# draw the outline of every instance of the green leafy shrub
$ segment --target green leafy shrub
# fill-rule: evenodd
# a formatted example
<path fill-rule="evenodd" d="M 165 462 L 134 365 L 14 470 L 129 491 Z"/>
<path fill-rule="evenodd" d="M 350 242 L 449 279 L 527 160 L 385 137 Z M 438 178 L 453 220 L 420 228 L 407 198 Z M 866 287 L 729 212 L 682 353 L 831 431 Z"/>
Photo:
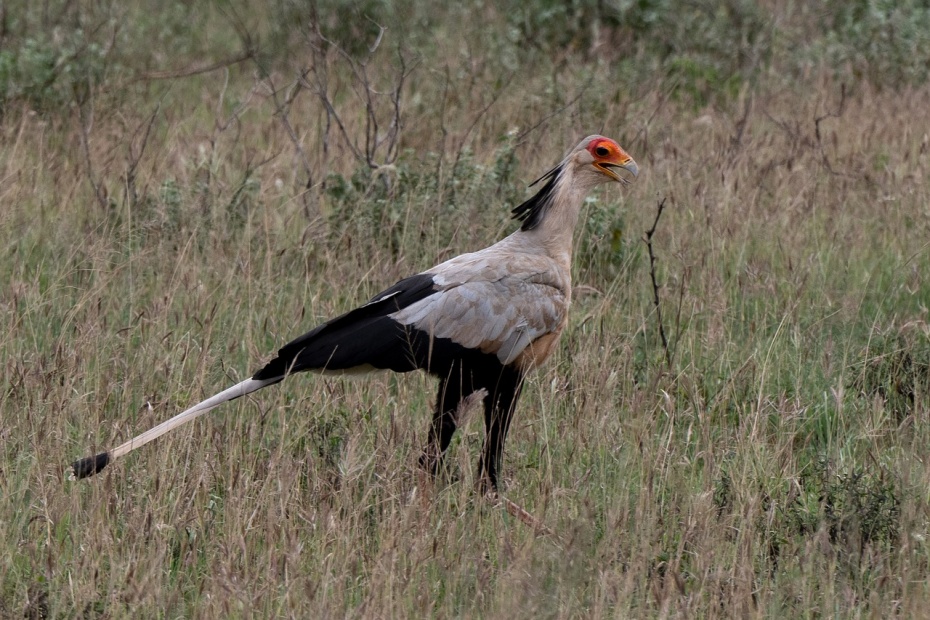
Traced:
<path fill-rule="evenodd" d="M 867 398 L 879 397 L 884 400 L 884 405 L 898 423 L 913 411 L 915 404 L 925 401 L 930 393 L 930 335 L 917 329 L 908 329 L 876 334 L 862 352 L 862 360 L 849 369 L 855 374 L 851 385 L 858 393 Z"/>
<path fill-rule="evenodd" d="M 405 230 L 429 230 L 429 238 L 445 243 L 451 240 L 457 229 L 472 224 L 470 216 L 473 212 L 484 226 L 509 218 L 509 210 L 518 203 L 525 192 L 516 178 L 517 163 L 512 136 L 503 138 L 490 163 L 479 163 L 466 147 L 441 175 L 431 160 L 436 154 L 430 154 L 423 160 L 417 159 L 410 153 L 404 154 L 396 165 L 373 169 L 360 165 L 349 178 L 331 173 L 326 180 L 325 194 L 328 205 L 326 209 L 331 238 L 349 246 L 368 245 L 380 249 L 388 248 L 396 257 L 404 247 L 402 236 Z"/>
<path fill-rule="evenodd" d="M 822 458 L 813 472 L 801 479 L 801 491 L 794 500 L 785 507 L 786 526 L 798 534 L 812 534 L 823 528 L 828 532 L 830 543 L 844 548 L 850 553 L 859 554 L 867 544 L 892 545 L 897 543 L 899 535 L 898 523 L 900 508 L 899 492 L 893 479 L 884 471 L 874 471 L 858 468 L 848 471 L 837 471 Z"/>
<path fill-rule="evenodd" d="M 837 72 L 846 73 L 851 71 L 854 77 L 865 77 L 875 83 L 892 86 L 908 83 L 915 84 L 924 83 L 930 75 L 930 6 L 918 0 L 858 0 L 851 2 L 826 4 L 829 10 L 821 26 L 823 37 L 814 42 L 809 51 L 813 58 L 824 58 Z"/>
<path fill-rule="evenodd" d="M 108 53 L 104 46 L 90 39 L 83 29 L 79 28 L 56 36 L 42 35 L 23 39 L 16 49 L 0 51 L 0 104 L 4 109 L 10 101 L 23 100 L 33 109 L 44 112 L 65 105 L 105 80 Z"/>
<path fill-rule="evenodd" d="M 703 0 L 684 4 L 667 0 L 616 0 L 612 2 L 581 0 L 566 3 L 547 0 L 538 0 L 531 3 L 514 3 L 506 9 L 517 44 L 550 52 L 563 49 L 577 49 L 586 54 L 621 54 L 626 62 L 640 65 L 643 79 L 654 79 L 656 68 L 677 83 L 680 95 L 691 97 L 697 105 L 704 105 L 715 95 L 733 96 L 741 83 L 752 78 L 756 70 L 770 62 L 772 19 L 753 2 L 734 0 L 722 3 Z"/>

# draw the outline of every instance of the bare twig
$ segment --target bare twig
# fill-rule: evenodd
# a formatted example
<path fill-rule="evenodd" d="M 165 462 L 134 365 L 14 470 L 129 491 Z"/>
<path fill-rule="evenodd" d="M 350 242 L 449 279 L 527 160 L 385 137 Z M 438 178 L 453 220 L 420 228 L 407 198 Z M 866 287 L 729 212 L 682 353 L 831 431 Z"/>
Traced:
<path fill-rule="evenodd" d="M 676 344 L 675 350 L 677 351 L 678 344 L 681 340 L 681 321 L 685 287 L 690 274 L 690 268 L 686 265 L 683 269 L 680 281 L 678 302 L 675 321 L 675 329 L 674 336 Z M 674 352 L 671 357 L 674 359 Z"/>
<path fill-rule="evenodd" d="M 194 63 L 186 67 L 174 70 L 167 70 L 147 72 L 134 77 L 131 81 L 151 81 L 164 80 L 189 77 L 228 68 L 235 65 L 245 62 L 254 58 L 256 54 L 256 49 L 248 48 L 239 54 L 214 62 L 203 61 Z"/>
<path fill-rule="evenodd" d="M 315 175 L 309 159 L 290 120 L 290 111 L 291 107 L 304 87 L 301 79 L 294 80 L 291 84 L 279 89 L 274 83 L 270 72 L 260 61 L 256 54 L 250 54 L 246 57 L 252 60 L 264 85 L 275 107 L 275 116 L 279 119 L 287 134 L 293 146 L 306 177 L 304 185 L 303 202 L 306 217 L 311 220 L 310 205 L 310 189 L 313 185 Z M 251 50 L 253 46 L 251 36 L 243 24 L 236 22 L 240 37 L 246 50 Z M 234 14 L 232 18 L 239 19 Z M 278 96 L 283 92 L 283 97 Z"/>
<path fill-rule="evenodd" d="M 489 499 L 497 502 L 497 505 L 502 506 L 506 509 L 508 513 L 533 529 L 536 533 L 542 533 L 548 536 L 556 537 L 555 532 L 521 506 L 499 494 L 489 494 Z"/>
<path fill-rule="evenodd" d="M 820 125 L 823 121 L 829 118 L 841 118 L 844 113 L 845 109 L 847 95 L 846 84 L 842 82 L 840 92 L 840 100 L 835 112 L 829 111 L 815 119 L 815 136 L 817 144 L 819 148 L 824 166 L 831 174 L 838 175 L 841 174 L 834 170 L 828 157 L 823 143 Z"/>
<path fill-rule="evenodd" d="M 312 185 L 314 175 L 309 160 L 291 123 L 289 114 L 290 108 L 302 89 L 300 81 L 293 83 L 289 91 L 285 93 L 283 100 L 279 99 L 278 92 L 275 88 L 270 76 L 266 76 L 265 80 L 267 84 L 276 109 L 275 114 L 280 120 L 285 129 L 304 168 L 307 178 L 305 189 L 309 189 Z"/>
<path fill-rule="evenodd" d="M 383 38 L 384 32 L 386 31 L 386 27 L 385 27 L 368 17 L 367 19 L 373 24 L 378 27 L 379 31 L 374 43 L 369 47 L 369 54 L 374 54 L 380 46 Z"/>
<path fill-rule="evenodd" d="M 846 88 L 846 84 L 842 82 L 840 92 L 840 100 L 835 112 L 828 112 L 820 116 L 815 119 L 815 135 L 818 142 L 821 142 L 822 138 L 820 128 L 820 123 L 829 118 L 841 118 L 844 113 L 845 109 L 847 93 Z"/>
<path fill-rule="evenodd" d="M 500 89 L 492 95 L 491 99 L 475 116 L 470 124 L 465 131 L 460 140 L 456 151 L 456 155 L 453 161 L 451 169 L 451 176 L 454 181 L 463 153 L 465 145 L 471 133 L 480 121 L 497 102 L 503 93 L 503 89 Z M 450 188 L 454 188 L 454 184 L 450 184 Z M 505 83 L 510 81 L 508 78 Z"/>
<path fill-rule="evenodd" d="M 665 197 L 658 203 L 656 216 L 651 228 L 645 232 L 644 240 L 647 245 L 650 264 L 650 274 L 653 290 L 653 301 L 656 312 L 659 333 L 664 351 L 667 364 L 670 370 L 672 365 L 672 360 L 668 342 L 665 332 L 662 318 L 659 294 L 659 286 L 656 275 L 656 258 L 653 249 L 652 240 L 657 228 L 658 223 L 666 203 L 666 198 Z"/>
<path fill-rule="evenodd" d="M 160 110 L 161 104 L 158 103 L 146 123 L 138 127 L 129 143 L 128 148 L 127 168 L 125 175 L 125 189 L 126 199 L 130 205 L 135 205 L 138 200 L 138 196 L 136 188 L 136 182 L 137 170 L 145 151 L 151 132 L 152 128 Z M 141 138 L 138 142 L 138 147 L 136 139 L 141 132 Z"/>
<path fill-rule="evenodd" d="M 416 61 L 411 67 L 402 53 L 398 52 L 399 66 L 394 83 L 389 92 L 381 92 L 374 87 L 369 76 L 369 63 L 382 44 L 385 28 L 379 25 L 379 31 L 376 40 L 368 49 L 368 57 L 358 60 L 323 35 L 317 25 L 310 46 L 313 52 L 313 64 L 299 76 L 299 83 L 318 97 L 325 113 L 325 129 L 323 138 L 324 160 L 329 150 L 329 129 L 334 123 L 344 143 L 358 162 L 373 170 L 393 165 L 399 154 L 400 137 L 402 126 L 402 94 L 406 79 L 417 65 Z M 336 109 L 329 92 L 329 62 L 326 50 L 333 50 L 349 68 L 353 77 L 352 90 L 365 107 L 364 136 L 361 140 L 353 139 L 342 117 Z M 382 129 L 384 120 L 378 110 L 378 98 L 388 96 L 391 103 L 391 111 L 386 130 Z M 385 184 L 389 183 L 388 175 L 382 175 L 381 179 Z"/>
<path fill-rule="evenodd" d="M 387 157 L 391 162 L 395 161 L 398 155 L 400 131 L 401 127 L 401 98 L 403 86 L 408 73 L 406 69 L 406 62 L 402 54 L 398 54 L 400 65 L 400 73 L 395 88 L 392 93 L 391 98 L 393 105 L 393 114 L 387 136 L 389 140 L 387 151 Z"/>
<path fill-rule="evenodd" d="M 751 94 L 747 94 L 744 101 L 743 112 L 741 116 L 737 121 L 735 125 L 735 133 L 730 137 L 729 160 L 731 167 L 736 160 L 738 154 L 742 147 L 743 138 L 747 127 L 750 114 L 752 110 L 753 98 Z"/>
<path fill-rule="evenodd" d="M 258 51 L 258 45 L 254 42 L 242 20 L 235 12 L 221 9 L 230 21 L 244 43 L 243 50 L 239 53 L 220 60 L 211 62 L 207 60 L 198 61 L 181 68 L 144 72 L 130 77 L 126 80 L 101 85 L 101 89 L 105 91 L 119 90 L 131 84 L 140 82 L 170 80 L 195 76 L 229 68 L 247 61 L 255 57 Z M 108 49 L 115 48 L 116 30 L 114 27 L 113 40 Z"/>
<path fill-rule="evenodd" d="M 830 118 L 841 118 L 845 111 L 847 99 L 847 91 L 846 84 L 841 84 L 840 99 L 835 111 L 829 111 L 824 114 L 814 118 L 814 137 L 812 138 L 803 131 L 801 123 L 796 120 L 792 121 L 788 120 L 782 121 L 765 112 L 765 116 L 790 139 L 790 151 L 799 150 L 815 150 L 819 152 L 822 165 L 831 175 L 849 178 L 853 178 L 855 175 L 836 170 L 833 166 L 827 154 L 821 130 L 821 123 Z M 763 169 L 764 174 L 777 167 L 789 164 L 795 157 L 791 152 L 788 155 L 772 162 Z"/>
<path fill-rule="evenodd" d="M 736 124 L 736 133 L 731 138 L 731 144 L 737 148 L 742 145 L 742 140 L 752 108 L 753 98 L 751 94 L 747 94 L 744 103 L 744 109 L 742 115 Z"/>
<path fill-rule="evenodd" d="M 445 160 L 444 156 L 449 136 L 449 131 L 446 124 L 446 110 L 448 99 L 449 86 L 451 81 L 449 67 L 446 65 L 443 72 L 443 83 L 442 96 L 440 101 L 439 120 L 441 140 L 439 154 L 436 158 L 436 171 L 435 175 L 437 179 L 441 178 L 441 172 Z M 439 191 L 443 192 L 443 186 L 440 182 Z M 444 204 L 441 193 L 439 203 Z"/>
<path fill-rule="evenodd" d="M 85 98 L 79 96 L 76 102 L 79 116 L 80 140 L 85 162 L 86 173 L 99 206 L 105 209 L 108 204 L 106 188 L 97 180 L 94 170 L 89 145 L 90 135 L 93 125 L 93 100 L 90 91 L 93 89 L 89 87 Z"/>

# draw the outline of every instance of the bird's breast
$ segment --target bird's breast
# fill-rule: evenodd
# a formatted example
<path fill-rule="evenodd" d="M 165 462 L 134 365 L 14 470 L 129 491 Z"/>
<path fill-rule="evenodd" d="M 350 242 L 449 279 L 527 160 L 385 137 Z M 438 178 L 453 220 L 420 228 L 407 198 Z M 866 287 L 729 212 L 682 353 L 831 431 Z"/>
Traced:
<path fill-rule="evenodd" d="M 551 355 L 555 350 L 565 324 L 564 320 L 555 331 L 542 335 L 532 342 L 514 359 L 513 364 L 519 368 L 521 372 L 525 373 L 543 364 Z"/>

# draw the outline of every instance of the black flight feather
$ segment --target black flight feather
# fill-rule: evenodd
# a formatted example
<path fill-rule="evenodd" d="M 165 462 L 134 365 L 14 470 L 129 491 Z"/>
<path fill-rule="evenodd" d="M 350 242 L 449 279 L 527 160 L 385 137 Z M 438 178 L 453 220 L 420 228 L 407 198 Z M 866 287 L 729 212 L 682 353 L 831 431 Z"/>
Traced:
<path fill-rule="evenodd" d="M 542 220 L 551 205 L 554 196 L 555 186 L 563 165 L 562 162 L 530 184 L 530 188 L 542 181 L 547 180 L 542 188 L 533 196 L 512 210 L 513 218 L 523 222 L 520 230 L 527 231 L 534 229 Z"/>
<path fill-rule="evenodd" d="M 404 326 L 387 316 L 436 292 L 431 274 L 419 274 L 405 279 L 375 296 L 369 303 L 324 323 L 285 345 L 278 352 L 277 357 L 253 375 L 252 379 L 261 380 L 283 377 L 287 374 L 311 370 L 341 371 L 368 365 L 377 368 L 405 372 L 417 369 L 416 356 L 406 344 L 409 339 Z"/>

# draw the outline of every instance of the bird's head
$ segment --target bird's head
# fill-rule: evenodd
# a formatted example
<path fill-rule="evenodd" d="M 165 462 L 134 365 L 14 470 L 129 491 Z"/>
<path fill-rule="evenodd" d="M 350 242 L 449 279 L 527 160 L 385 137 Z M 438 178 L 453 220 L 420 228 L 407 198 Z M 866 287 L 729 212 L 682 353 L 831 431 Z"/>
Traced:
<path fill-rule="evenodd" d="M 576 170 L 585 176 L 590 178 L 593 183 L 603 182 L 607 180 L 618 182 L 627 186 L 632 180 L 618 173 L 621 169 L 627 171 L 633 177 L 638 176 L 638 167 L 635 161 L 613 140 L 602 136 L 594 135 L 587 138 L 578 145 L 570 157 L 575 160 Z"/>
<path fill-rule="evenodd" d="M 541 223 L 554 204 L 559 212 L 570 213 L 571 228 L 573 228 L 583 196 L 596 185 L 611 181 L 627 185 L 632 181 L 618 172 L 623 169 L 635 178 L 638 174 L 638 165 L 614 140 L 598 135 L 586 137 L 555 167 L 533 182 L 531 186 L 544 182 L 540 190 L 533 196 L 512 210 L 514 218 L 523 222 L 522 231 L 534 230 Z M 559 195 L 574 198 L 577 203 L 574 208 L 565 210 L 566 205 L 572 204 L 573 200 L 566 202 Z"/>

